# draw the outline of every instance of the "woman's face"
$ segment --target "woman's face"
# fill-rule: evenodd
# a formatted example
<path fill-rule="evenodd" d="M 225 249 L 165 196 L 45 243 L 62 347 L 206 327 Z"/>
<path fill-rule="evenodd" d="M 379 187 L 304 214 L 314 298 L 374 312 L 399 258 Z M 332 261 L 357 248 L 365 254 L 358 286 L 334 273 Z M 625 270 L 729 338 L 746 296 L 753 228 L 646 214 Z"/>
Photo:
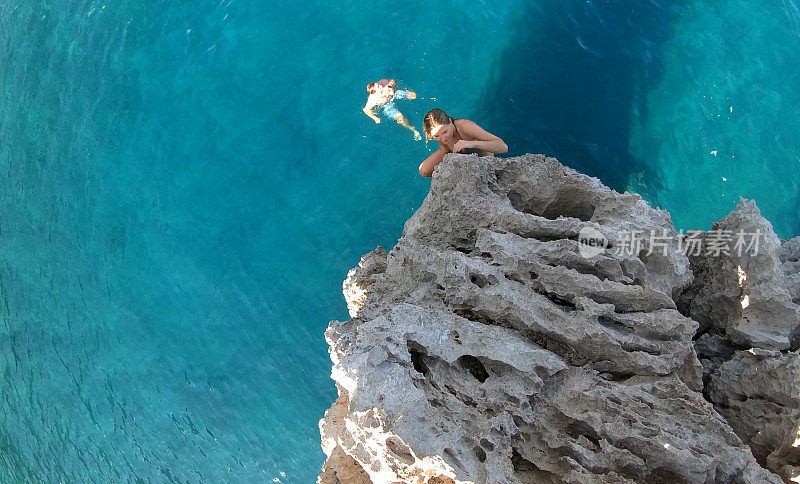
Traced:
<path fill-rule="evenodd" d="M 434 139 L 443 144 L 449 145 L 452 141 L 455 128 L 454 124 L 450 121 L 446 124 L 434 125 L 431 130 L 431 134 Z"/>

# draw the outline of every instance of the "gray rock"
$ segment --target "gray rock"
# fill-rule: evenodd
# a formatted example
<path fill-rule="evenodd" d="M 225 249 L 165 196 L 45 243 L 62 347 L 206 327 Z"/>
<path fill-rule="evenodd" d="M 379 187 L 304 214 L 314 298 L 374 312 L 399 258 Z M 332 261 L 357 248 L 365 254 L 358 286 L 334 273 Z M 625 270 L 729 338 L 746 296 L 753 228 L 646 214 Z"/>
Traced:
<path fill-rule="evenodd" d="M 667 212 L 649 207 L 638 195 L 619 193 L 540 154 L 506 159 L 449 154 L 435 171 L 428 197 L 404 228 L 402 237 L 389 253 L 379 248 L 365 255 L 343 284 L 352 319 L 347 322 L 332 321 L 326 333 L 339 397 L 320 423 L 324 451 L 329 456 L 318 482 L 405 482 L 553 483 L 568 482 L 781 482 L 780 478 L 760 466 L 749 448 L 703 395 L 703 380 L 722 373 L 736 351 L 727 333 L 692 342 L 701 324 L 679 312 L 675 300 L 685 293 L 681 306 L 704 316 L 704 332 L 718 324 L 708 312 L 710 296 L 692 282 L 692 272 Z M 588 255 L 577 240 L 590 229 L 609 244 Z M 764 441 L 776 465 L 793 467 L 793 457 L 783 458 L 775 437 Z M 736 324 L 735 310 L 722 326 L 742 341 L 756 333 Z M 786 336 L 789 324 L 775 325 L 765 320 L 760 323 Z M 694 346 L 711 362 L 701 367 Z M 723 394 L 728 378 L 716 377 Z M 783 358 L 781 351 L 756 357 Z M 632 245 L 631 233 L 644 237 Z"/>
<path fill-rule="evenodd" d="M 709 395 L 722 416 L 727 420 L 741 438 L 750 445 L 753 453 L 762 465 L 782 475 L 787 481 L 797 474 L 793 472 L 800 462 L 800 449 L 794 445 L 798 440 L 798 424 L 800 420 L 800 409 L 797 404 L 800 393 L 800 356 L 795 352 L 783 354 L 774 350 L 769 351 L 753 349 L 748 351 L 738 351 L 734 357 L 721 365 L 716 371 L 709 386 Z"/>
<path fill-rule="evenodd" d="M 681 297 L 679 303 L 684 313 L 701 323 L 701 332 L 710 331 L 724 335 L 733 342 L 745 348 L 756 347 L 783 350 L 789 349 L 800 321 L 800 308 L 793 300 L 793 291 L 797 291 L 793 261 L 797 256 L 796 243 L 789 241 L 782 245 L 769 222 L 762 217 L 754 202 L 740 199 L 738 207 L 726 217 L 712 226 L 712 231 L 704 234 L 702 240 L 708 245 L 713 232 L 726 233 L 734 237 L 729 244 L 728 253 L 711 254 L 704 252 L 690 258 L 697 280 Z M 735 246 L 738 233 L 747 234 L 758 234 L 758 246 L 751 248 Z M 743 238 L 748 242 L 754 238 L 750 235 Z"/>
<path fill-rule="evenodd" d="M 734 240 L 728 253 L 694 255 L 689 258 L 696 279 L 678 299 L 678 306 L 683 313 L 700 322 L 700 336 L 694 344 L 702 365 L 707 398 L 743 441 L 751 447 L 754 455 L 762 466 L 782 476 L 786 482 L 800 475 L 800 453 L 795 445 L 797 441 L 800 401 L 800 381 L 798 376 L 797 335 L 800 310 L 798 306 L 800 238 L 780 241 L 775 234 L 770 223 L 763 218 L 754 202 L 742 199 L 731 214 L 713 225 L 712 230 L 761 234 L 757 250 L 735 250 Z M 710 236 L 710 232 L 702 234 L 704 241 Z"/>
<path fill-rule="evenodd" d="M 800 303 L 800 237 L 795 237 L 791 239 L 783 241 L 778 252 L 781 269 L 787 279 L 791 295 L 795 304 Z"/>

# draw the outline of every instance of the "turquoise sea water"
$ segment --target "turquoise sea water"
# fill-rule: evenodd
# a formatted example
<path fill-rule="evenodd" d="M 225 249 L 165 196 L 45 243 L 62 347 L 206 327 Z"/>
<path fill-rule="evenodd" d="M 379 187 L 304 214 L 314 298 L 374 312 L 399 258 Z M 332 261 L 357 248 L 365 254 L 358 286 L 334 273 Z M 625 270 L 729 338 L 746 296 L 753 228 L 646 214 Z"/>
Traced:
<path fill-rule="evenodd" d="M 368 81 L 392 76 L 424 98 L 397 104 L 418 128 L 425 111 L 440 106 L 454 116 L 470 118 L 506 140 L 512 153 L 544 152 L 621 190 L 635 190 L 671 213 L 678 228 L 704 228 L 733 209 L 738 196 L 754 198 L 783 238 L 800 233 L 800 145 L 798 96 L 800 15 L 794 2 L 525 1 L 457 3 L 218 1 L 1 1 L 0 7 L 0 337 L 0 481 L 312 482 L 323 461 L 316 422 L 335 397 L 323 332 L 330 319 L 347 319 L 340 282 L 362 254 L 381 244 L 390 249 L 430 186 L 415 170 L 429 151 L 391 121 L 376 125 L 361 113 Z"/>

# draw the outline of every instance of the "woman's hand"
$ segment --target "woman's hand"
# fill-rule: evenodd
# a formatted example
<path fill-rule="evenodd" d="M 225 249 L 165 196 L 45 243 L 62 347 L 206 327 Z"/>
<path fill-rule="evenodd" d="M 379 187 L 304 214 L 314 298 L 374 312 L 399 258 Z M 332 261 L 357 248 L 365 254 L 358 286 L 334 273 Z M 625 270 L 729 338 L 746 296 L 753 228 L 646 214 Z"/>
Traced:
<path fill-rule="evenodd" d="M 483 152 L 488 152 L 496 154 L 508 153 L 508 147 L 502 139 L 484 130 L 474 122 L 465 119 L 461 119 L 458 126 L 459 132 L 462 137 L 472 138 L 474 141 L 469 141 L 459 149 L 470 148 L 475 148 Z M 458 151 L 455 145 L 453 151 Z"/>
<path fill-rule="evenodd" d="M 470 141 L 460 140 L 455 143 L 453 147 L 453 151 L 454 153 L 458 153 L 462 151 L 467 149 L 474 148 L 475 146 L 473 141 Z"/>

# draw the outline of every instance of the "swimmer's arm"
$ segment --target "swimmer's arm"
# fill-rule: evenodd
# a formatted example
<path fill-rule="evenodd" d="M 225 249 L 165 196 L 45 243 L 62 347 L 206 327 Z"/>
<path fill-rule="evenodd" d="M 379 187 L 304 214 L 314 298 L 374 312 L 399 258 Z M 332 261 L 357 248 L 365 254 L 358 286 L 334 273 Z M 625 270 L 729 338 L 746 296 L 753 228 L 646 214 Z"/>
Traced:
<path fill-rule="evenodd" d="M 380 118 L 373 113 L 372 108 L 375 106 L 369 106 L 369 102 L 362 109 L 363 112 L 373 120 L 376 124 L 380 124 Z"/>
<path fill-rule="evenodd" d="M 395 91 L 395 97 L 398 99 L 406 99 L 413 100 L 417 98 L 417 94 L 415 91 L 408 89 L 402 89 L 404 90 L 399 90 Z"/>
<path fill-rule="evenodd" d="M 505 142 L 500 138 L 495 135 L 488 132 L 472 121 L 464 119 L 457 121 L 459 130 L 464 137 L 475 138 L 471 141 L 463 140 L 458 141 L 454 147 L 454 151 L 459 152 L 464 149 L 473 148 L 497 154 L 507 153 L 508 148 Z"/>
<path fill-rule="evenodd" d="M 427 177 L 431 177 L 435 166 L 442 162 L 443 158 L 445 154 L 449 153 L 449 150 L 440 144 L 440 148 L 433 153 L 422 162 L 419 167 L 419 172 L 422 176 Z"/>
<path fill-rule="evenodd" d="M 374 114 L 373 109 L 378 103 L 379 97 L 373 94 L 371 94 L 368 99 L 365 105 L 362 109 L 363 112 L 372 119 L 375 123 L 380 124 L 380 118 Z"/>
<path fill-rule="evenodd" d="M 368 116 L 377 124 L 380 124 L 380 118 L 373 113 L 372 109 L 366 107 L 366 106 L 361 110 Z"/>

